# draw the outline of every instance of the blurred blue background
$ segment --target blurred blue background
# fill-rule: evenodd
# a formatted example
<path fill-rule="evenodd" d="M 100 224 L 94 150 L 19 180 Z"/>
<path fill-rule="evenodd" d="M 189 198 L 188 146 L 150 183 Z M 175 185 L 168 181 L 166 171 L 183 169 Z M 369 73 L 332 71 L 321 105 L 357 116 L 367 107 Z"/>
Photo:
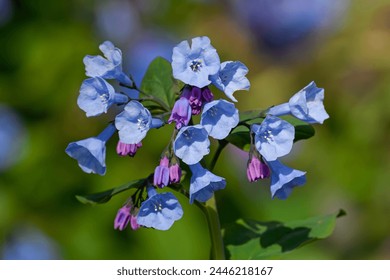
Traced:
<path fill-rule="evenodd" d="M 76 103 L 79 88 L 85 76 L 82 60 L 86 54 L 97 55 L 100 42 L 109 40 L 122 49 L 125 69 L 139 82 L 149 62 L 157 55 L 170 59 L 172 47 L 183 40 L 202 35 L 210 37 L 222 60 L 240 60 L 248 66 L 251 91 L 235 93 L 240 110 L 263 108 L 288 101 L 289 97 L 313 80 L 325 90 L 325 105 L 330 117 L 322 126 L 316 126 L 316 136 L 310 140 L 297 143 L 292 152 L 284 161 L 294 168 L 307 171 L 307 185 L 295 190 L 287 201 L 271 200 L 267 183 L 249 184 L 246 179 L 246 156 L 232 146 L 224 152 L 214 173 L 227 177 L 227 189 L 216 193 L 222 226 L 243 217 L 266 221 L 273 220 L 286 221 L 337 212 L 342 207 L 348 215 L 339 219 L 334 233 L 329 239 L 313 243 L 284 255 L 282 259 L 390 259 L 390 172 L 390 54 L 390 1 L 382 0 L 239 0 L 197 0 L 126 0 L 98 1 L 0 0 L 0 258 L 7 259 L 208 259 L 210 244 L 206 220 L 197 208 L 180 196 L 180 201 L 184 209 L 184 217 L 166 232 L 144 229 L 120 232 L 113 229 L 113 219 L 128 195 L 123 192 L 106 204 L 92 207 L 80 204 L 74 195 L 102 191 L 148 175 L 158 163 L 160 154 L 169 138 L 170 129 L 156 131 L 149 134 L 135 158 L 119 158 L 115 152 L 116 138 L 107 147 L 107 173 L 104 177 L 82 173 L 76 162 L 63 152 L 69 142 L 97 135 L 113 115 L 87 119 Z"/>

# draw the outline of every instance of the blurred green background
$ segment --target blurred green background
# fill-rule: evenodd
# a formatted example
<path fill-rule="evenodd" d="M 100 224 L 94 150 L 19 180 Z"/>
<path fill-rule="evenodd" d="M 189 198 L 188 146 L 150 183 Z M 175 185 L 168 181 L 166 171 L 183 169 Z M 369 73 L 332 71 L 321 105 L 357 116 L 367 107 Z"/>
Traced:
<path fill-rule="evenodd" d="M 3 135 L 0 139 L 0 258 L 106 259 L 208 259 L 210 244 L 206 220 L 198 209 L 180 196 L 185 215 L 169 231 L 163 232 L 145 229 L 121 232 L 113 230 L 113 218 L 129 194 L 123 193 L 115 197 L 107 204 L 96 206 L 81 205 L 74 195 L 102 191 L 148 175 L 155 167 L 170 136 L 170 128 L 150 132 L 135 158 L 120 158 L 115 153 L 116 138 L 109 142 L 107 149 L 107 172 L 104 177 L 83 173 L 75 161 L 63 152 L 70 142 L 97 135 L 114 114 L 87 119 L 76 103 L 80 84 L 85 78 L 82 60 L 86 54 L 99 55 L 98 45 L 105 40 L 110 40 L 123 51 L 125 69 L 139 80 L 148 62 L 158 54 L 170 59 L 172 47 L 183 40 L 202 35 L 210 37 L 222 60 L 240 60 L 248 66 L 251 91 L 235 93 L 240 110 L 263 108 L 286 101 L 294 94 L 313 80 L 325 90 L 325 107 L 330 116 L 322 126 L 316 125 L 316 137 L 296 144 L 291 155 L 282 161 L 295 168 L 307 171 L 307 185 L 295 190 L 287 201 L 271 200 L 267 183 L 248 184 L 245 171 L 247 158 L 232 146 L 224 152 L 214 173 L 227 177 L 227 189 L 216 193 L 222 226 L 243 217 L 266 221 L 301 219 L 337 212 L 342 207 L 348 215 L 338 219 L 335 232 L 329 239 L 310 244 L 284 255 L 282 259 L 390 259 L 390 253 L 390 132 L 390 1 L 380 0 L 330 1 L 276 0 L 257 14 L 255 8 L 265 1 L 196 1 L 192 0 L 146 1 L 98 1 L 0 0 L 0 130 Z M 262 21 L 262 17 L 273 13 L 276 17 Z M 290 13 L 298 13 L 296 24 Z"/>

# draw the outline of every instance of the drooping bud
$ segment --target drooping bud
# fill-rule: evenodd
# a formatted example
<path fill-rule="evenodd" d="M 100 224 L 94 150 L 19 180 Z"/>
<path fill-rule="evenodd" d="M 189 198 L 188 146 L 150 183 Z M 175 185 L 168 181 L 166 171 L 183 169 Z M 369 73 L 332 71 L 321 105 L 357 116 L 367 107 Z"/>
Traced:
<path fill-rule="evenodd" d="M 154 174 L 154 185 L 161 188 L 168 185 L 169 183 L 169 173 L 170 175 L 169 168 L 169 161 L 167 157 L 165 155 L 160 161 L 160 165 L 156 167 Z"/>
<path fill-rule="evenodd" d="M 254 156 L 248 161 L 247 170 L 247 177 L 249 181 L 250 182 L 254 182 L 260 179 L 264 179 L 269 177 L 270 175 L 270 171 L 267 165 L 263 162 L 258 158 L 258 157 Z"/>
<path fill-rule="evenodd" d="M 127 144 L 120 141 L 119 140 L 116 149 L 118 155 L 123 156 L 130 155 L 128 156 L 134 157 L 134 156 L 139 148 L 142 147 L 142 142 L 140 142 L 136 144 Z"/>
<path fill-rule="evenodd" d="M 170 183 L 179 183 L 181 178 L 181 174 L 182 174 L 180 167 L 177 163 L 175 163 L 169 167 L 169 179 Z"/>
<path fill-rule="evenodd" d="M 120 231 L 124 230 L 129 223 L 130 221 L 131 216 L 130 212 L 131 210 L 131 206 L 126 204 L 126 205 L 119 209 L 117 213 L 116 217 L 114 221 L 114 229 L 119 229 Z"/>

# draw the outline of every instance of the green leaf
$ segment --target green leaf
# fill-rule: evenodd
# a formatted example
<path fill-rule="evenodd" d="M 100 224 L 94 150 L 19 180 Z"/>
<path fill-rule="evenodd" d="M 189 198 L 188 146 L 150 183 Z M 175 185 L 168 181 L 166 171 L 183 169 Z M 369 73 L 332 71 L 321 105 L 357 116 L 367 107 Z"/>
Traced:
<path fill-rule="evenodd" d="M 239 118 L 240 122 L 246 122 L 262 117 L 264 118 L 265 117 L 264 114 L 266 110 L 258 109 L 256 110 L 244 111 L 239 113 Z"/>
<path fill-rule="evenodd" d="M 146 184 L 147 179 L 141 179 L 137 180 L 131 181 L 121 186 L 107 190 L 102 192 L 86 195 L 76 195 L 76 197 L 81 203 L 93 205 L 100 204 L 108 202 L 111 198 L 113 196 L 126 190 L 133 188 L 138 188 Z"/>
<path fill-rule="evenodd" d="M 308 124 L 305 122 L 295 118 L 291 116 L 285 116 L 281 118 L 287 121 L 294 126 L 295 130 L 295 135 L 294 142 L 296 142 L 300 140 L 308 139 L 315 135 L 315 131 L 312 125 Z"/>
<path fill-rule="evenodd" d="M 232 133 L 225 138 L 225 140 L 234 145 L 240 149 L 248 152 L 250 148 L 250 136 L 249 131 L 238 131 L 240 132 L 236 132 Z"/>
<path fill-rule="evenodd" d="M 225 140 L 234 145 L 240 149 L 248 152 L 250 148 L 250 137 L 248 128 L 242 128 L 243 126 L 236 128 L 233 133 L 229 134 L 225 139 Z M 295 129 L 295 133 L 294 142 L 301 140 L 307 139 L 314 136 L 315 132 L 314 128 L 310 125 L 302 121 L 292 117 L 287 116 L 282 118 L 287 121 L 293 125 Z M 256 123 L 250 118 L 258 115 L 260 111 L 255 110 L 253 111 L 249 111 L 245 112 L 243 119 L 247 119 L 244 121 L 248 126 L 252 123 Z"/>
<path fill-rule="evenodd" d="M 230 225 L 224 229 L 224 240 L 227 251 L 230 255 L 230 259 L 263 259 L 278 256 L 310 242 L 328 237 L 334 230 L 337 218 L 345 215 L 345 211 L 341 209 L 338 213 L 296 221 L 292 221 L 284 223 L 275 221 L 269 222 L 262 222 L 246 219 L 241 219 Z"/>
<path fill-rule="evenodd" d="M 141 91 L 142 91 L 162 101 L 168 108 L 172 108 L 175 100 L 175 90 L 177 90 L 177 86 L 173 80 L 171 64 L 165 59 L 161 57 L 156 57 L 150 64 L 146 72 L 141 84 Z M 149 103 L 152 104 L 151 102 L 144 102 L 145 106 L 148 106 Z"/>

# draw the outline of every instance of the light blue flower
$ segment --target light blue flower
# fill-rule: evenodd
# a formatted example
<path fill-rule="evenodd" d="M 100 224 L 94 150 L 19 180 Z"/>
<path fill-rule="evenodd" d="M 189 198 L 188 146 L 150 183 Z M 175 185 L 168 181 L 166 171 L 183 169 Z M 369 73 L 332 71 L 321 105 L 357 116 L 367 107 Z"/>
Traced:
<path fill-rule="evenodd" d="M 198 163 L 194 165 L 189 165 L 192 175 L 190 183 L 190 203 L 193 203 L 195 199 L 200 202 L 205 202 L 210 199 L 215 191 L 225 188 L 226 184 L 225 179 L 219 176 L 215 175 L 206 169 L 201 166 L 202 165 Z"/>
<path fill-rule="evenodd" d="M 277 160 L 273 161 L 266 162 L 271 170 L 271 193 L 273 198 L 276 197 L 280 199 L 285 199 L 289 196 L 291 192 L 294 187 L 300 186 L 306 183 L 306 175 L 305 177 L 306 172 L 294 169 L 284 165 L 280 161 Z"/>
<path fill-rule="evenodd" d="M 125 106 L 123 112 L 117 115 L 115 119 L 115 125 L 119 132 L 119 137 L 121 142 L 127 144 L 136 144 L 142 141 L 150 128 L 155 128 L 159 127 L 163 125 L 162 121 L 158 119 L 153 119 L 148 109 L 143 106 L 140 102 L 132 100 Z"/>
<path fill-rule="evenodd" d="M 105 145 L 109 138 L 113 135 L 116 130 L 114 125 L 110 124 L 105 130 L 96 137 L 89 138 L 75 142 L 70 143 L 65 150 L 68 155 L 73 158 L 77 160 L 80 167 L 84 172 L 89 173 L 95 173 L 100 175 L 104 175 L 106 171 L 105 159 L 106 153 L 106 147 Z"/>
<path fill-rule="evenodd" d="M 323 103 L 324 97 L 324 88 L 317 88 L 315 83 L 312 82 L 289 99 L 289 102 L 275 106 L 269 109 L 268 114 L 271 114 L 277 116 L 285 115 L 289 114 L 301 120 L 311 124 L 318 123 L 322 124 L 325 119 L 329 118 L 329 116 L 325 110 Z"/>
<path fill-rule="evenodd" d="M 142 226 L 147 227 L 154 228 L 160 230 L 168 230 L 172 226 L 175 221 L 180 219 L 183 215 L 183 211 L 181 206 L 179 202 L 175 196 L 171 193 L 157 193 L 153 187 L 148 187 L 148 199 L 142 203 L 137 216 L 137 223 Z"/>
<path fill-rule="evenodd" d="M 193 38 L 191 48 L 187 40 L 183 41 L 173 48 L 172 63 L 173 74 L 174 78 L 178 79 L 187 84 L 201 88 L 206 86 L 211 83 L 209 76 L 216 74 L 220 68 L 220 60 L 216 50 L 211 44 L 209 38 L 205 36 Z"/>
<path fill-rule="evenodd" d="M 203 156 L 208 154 L 210 150 L 209 151 L 210 142 L 208 138 L 208 134 L 206 130 L 200 125 L 191 126 L 183 127 L 179 132 L 173 144 L 174 150 L 175 155 L 180 158 L 184 162 L 189 165 L 198 163 L 203 157 Z"/>
<path fill-rule="evenodd" d="M 132 83 L 128 76 L 125 75 L 122 70 L 122 55 L 121 50 L 117 48 L 110 41 L 106 41 L 100 45 L 99 48 L 101 50 L 105 57 L 99 55 L 95 56 L 88 55 L 84 57 L 83 61 L 85 65 L 86 71 L 86 75 L 90 77 L 100 77 L 106 79 L 115 79 L 122 83 L 126 85 L 132 85 Z"/>
<path fill-rule="evenodd" d="M 247 67 L 242 63 L 238 61 L 228 61 L 221 63 L 221 67 L 218 73 L 212 76 L 211 79 L 212 83 L 219 89 L 225 93 L 227 97 L 229 97 L 232 101 L 237 102 L 233 95 L 234 92 L 238 90 L 249 90 L 250 86 L 250 82 L 245 76 L 249 71 Z"/>
<path fill-rule="evenodd" d="M 210 136 L 216 139 L 223 139 L 228 136 L 228 135 L 233 128 L 236 127 L 239 121 L 239 114 L 233 103 L 220 99 L 205 104 L 203 110 L 201 118 L 201 124 L 206 130 Z"/>
<path fill-rule="evenodd" d="M 80 93 L 77 102 L 78 106 L 85 112 L 87 117 L 96 116 L 107 112 L 108 108 L 115 103 L 119 104 L 124 103 L 128 101 L 128 97 L 122 94 L 116 93 L 113 87 L 103 79 L 99 77 L 95 77 L 84 80 L 82 84 L 80 89 Z"/>
<path fill-rule="evenodd" d="M 253 124 L 251 129 L 255 136 L 255 146 L 259 153 L 263 156 L 265 160 L 270 161 L 276 160 L 279 157 L 283 156 L 287 154 L 291 151 L 293 143 L 295 131 L 294 126 L 287 122 L 277 117 L 268 115 L 267 116 L 260 125 Z"/>

